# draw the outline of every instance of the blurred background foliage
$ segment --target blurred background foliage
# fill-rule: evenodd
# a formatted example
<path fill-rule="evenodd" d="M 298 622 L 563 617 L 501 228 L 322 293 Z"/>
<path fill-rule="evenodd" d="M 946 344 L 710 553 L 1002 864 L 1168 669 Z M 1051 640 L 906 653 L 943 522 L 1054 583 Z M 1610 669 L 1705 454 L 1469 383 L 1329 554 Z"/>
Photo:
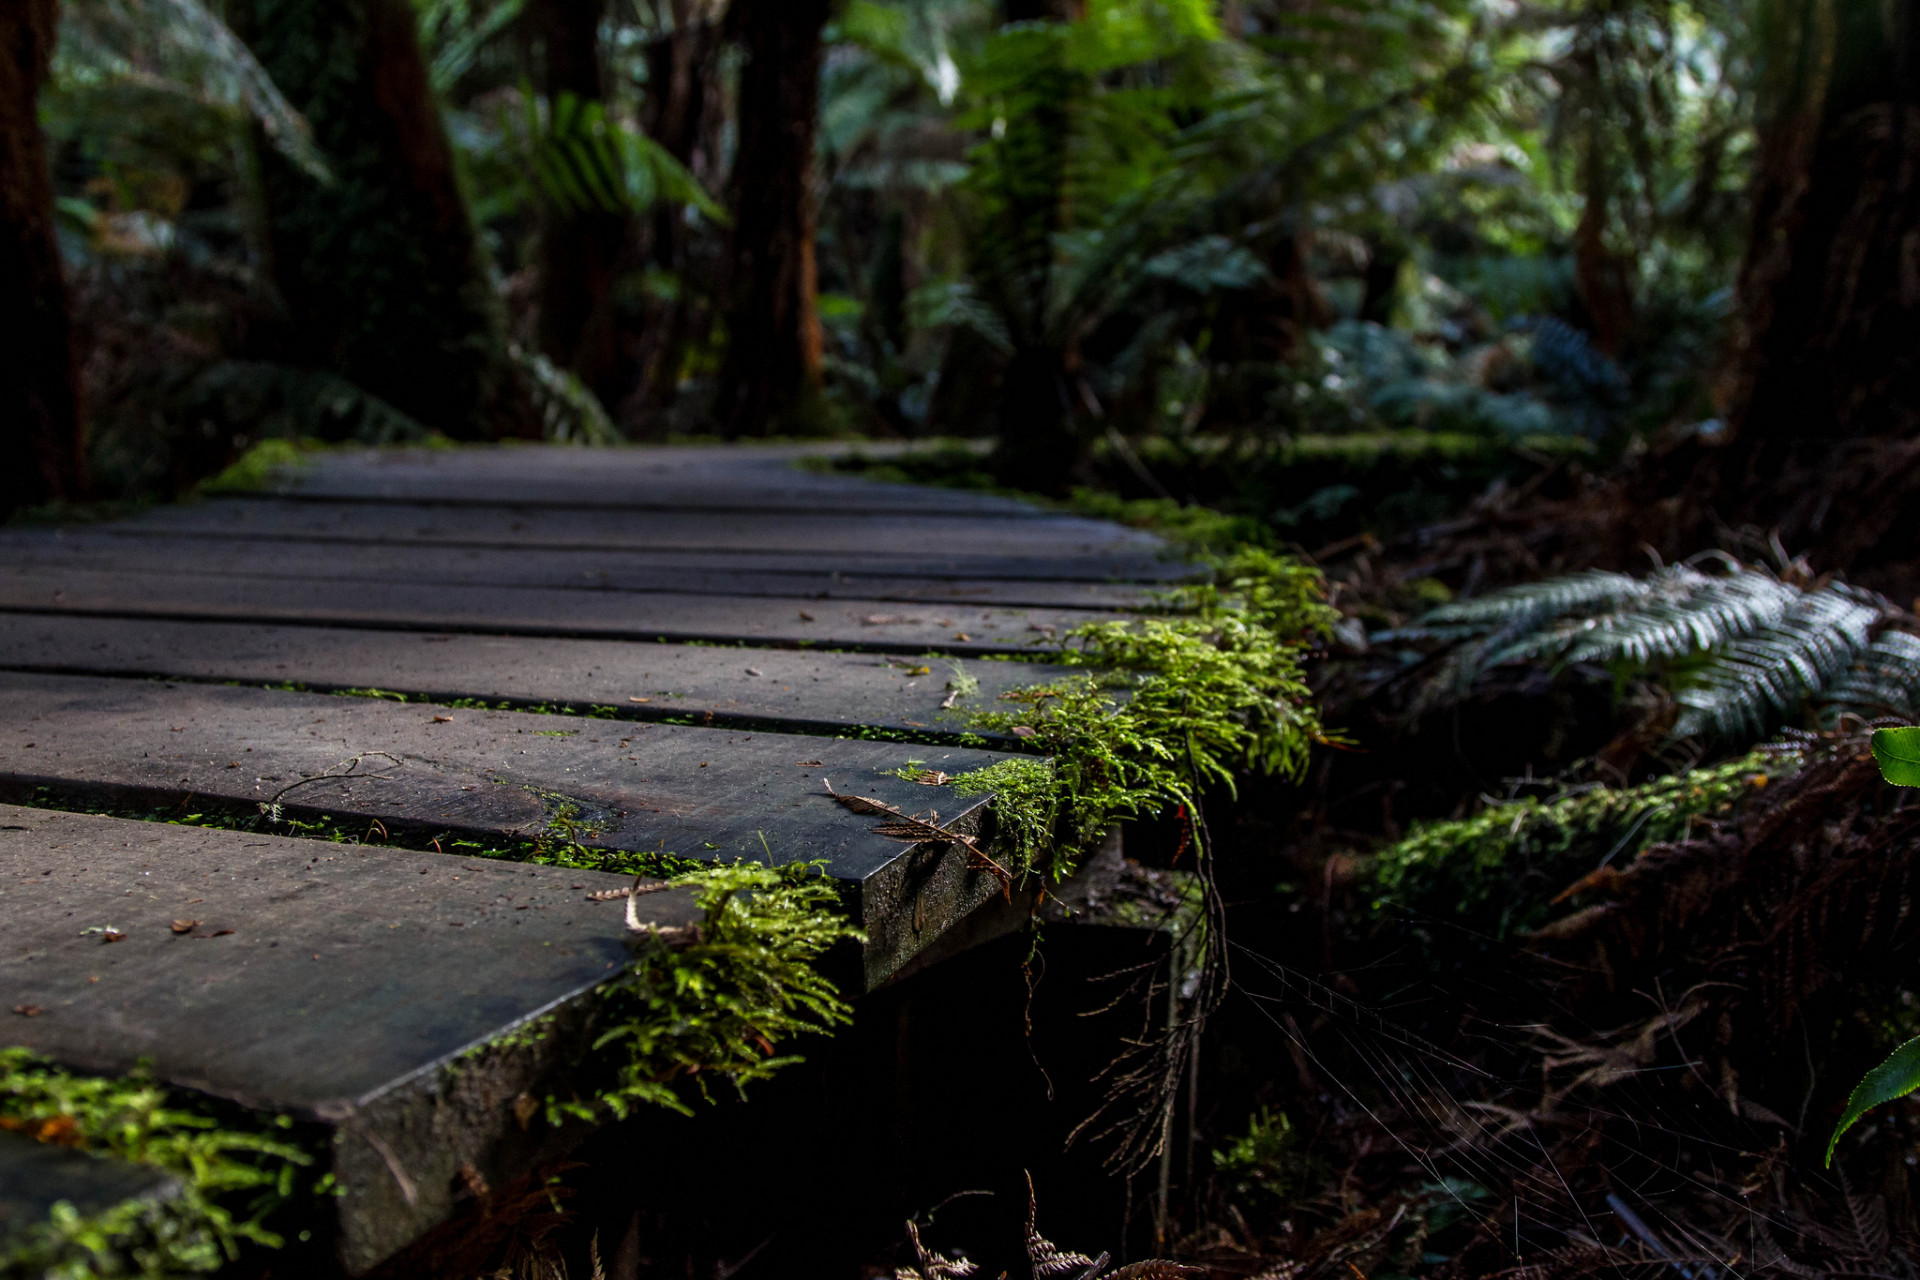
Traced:
<path fill-rule="evenodd" d="M 845 0 L 825 20 L 811 161 L 811 409 L 777 420 L 783 433 L 998 439 L 987 473 L 1001 483 L 1051 492 L 1095 480 L 1130 494 L 1208 501 L 1335 536 L 1379 522 L 1374 497 L 1390 489 L 1407 508 L 1409 467 L 1442 505 L 1561 457 L 1600 457 L 1715 415 L 1713 378 L 1747 230 L 1756 87 L 1749 12 L 1716 0 Z M 592 75 L 559 85 L 556 28 L 534 0 L 411 0 L 431 93 L 446 134 L 525 426 L 473 432 L 591 440 L 705 437 L 727 345 L 737 200 L 757 179 L 739 170 L 743 18 L 716 0 L 615 0 L 586 6 Z M 267 190 L 282 167 L 323 189 L 340 178 L 291 88 L 282 93 L 216 0 L 68 0 L 43 109 L 80 342 L 94 487 L 107 496 L 159 495 L 185 488 L 268 435 L 394 441 L 460 429 L 425 417 L 407 393 L 313 349 L 282 297 Z"/>

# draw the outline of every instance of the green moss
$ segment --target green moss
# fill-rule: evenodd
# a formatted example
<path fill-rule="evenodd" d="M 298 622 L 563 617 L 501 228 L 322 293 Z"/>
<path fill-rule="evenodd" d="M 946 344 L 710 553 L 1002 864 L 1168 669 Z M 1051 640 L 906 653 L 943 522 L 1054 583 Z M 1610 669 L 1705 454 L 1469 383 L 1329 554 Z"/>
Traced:
<path fill-rule="evenodd" d="M 601 988 L 608 1024 L 593 1045 L 615 1057 L 617 1080 L 592 1098 L 548 1099 L 549 1119 L 623 1117 L 638 1105 L 656 1105 L 690 1115 L 689 1093 L 711 1100 L 711 1083 L 720 1079 L 737 1091 L 801 1059 L 777 1050 L 791 1036 L 825 1032 L 850 1020 L 850 1008 L 813 963 L 834 944 L 863 937 L 846 919 L 836 888 L 818 873 L 818 864 L 795 863 L 779 868 L 741 861 L 677 876 L 674 883 L 692 888 L 703 915 L 692 940 L 659 937 L 650 942 L 627 974 Z"/>
<path fill-rule="evenodd" d="M 316 450 L 322 446 L 316 441 L 270 438 L 256 442 L 225 470 L 200 485 L 200 493 L 207 494 L 249 493 L 267 489 L 279 471 L 301 464 Z"/>
<path fill-rule="evenodd" d="M 1724 814 L 1787 765 L 1780 758 L 1758 755 L 1665 778 L 1633 788 L 1590 787 L 1550 800 L 1531 798 L 1489 807 L 1471 818 L 1420 825 L 1405 839 L 1380 851 L 1365 863 L 1362 885 L 1376 914 L 1409 918 L 1414 933 L 1431 941 L 1435 925 L 1445 925 L 1491 941 L 1504 941 L 1545 924 L 1556 896 L 1603 864 L 1622 865 L 1651 844 L 1683 838 L 1697 819 Z"/>
<path fill-rule="evenodd" d="M 1216 783 L 1231 790 L 1242 772 L 1297 776 L 1313 743 L 1325 739 L 1301 668 L 1308 640 L 1333 621 L 1316 570 L 1257 548 L 1218 558 L 1212 583 L 1183 591 L 1171 603 L 1188 610 L 1183 615 L 1089 624 L 1067 634 L 1059 660 L 1090 667 L 1090 673 L 1002 693 L 1012 708 L 976 712 L 970 727 L 1020 737 L 1049 761 L 1008 761 L 960 776 L 954 786 L 961 795 L 994 793 L 997 821 L 1020 868 L 1058 879 L 1070 874 L 1115 820 L 1158 813 L 1170 806 L 1192 807 L 1201 789 Z"/>
<path fill-rule="evenodd" d="M 289 1119 L 248 1112 L 245 1127 L 232 1127 L 233 1116 L 216 1116 L 209 1105 L 172 1091 L 141 1074 L 119 1079 L 71 1075 L 18 1048 L 0 1049 L 0 1128 L 166 1171 L 178 1180 L 179 1191 L 169 1196 L 129 1201 L 86 1216 L 61 1201 L 46 1221 L 29 1228 L 0 1260 L 0 1276 L 72 1277 L 157 1276 L 211 1272 L 237 1257 L 243 1243 L 277 1248 L 283 1241 L 266 1224 L 275 1211 L 298 1195 L 323 1190 L 326 1182 L 308 1175 L 315 1158 L 294 1140 Z"/>

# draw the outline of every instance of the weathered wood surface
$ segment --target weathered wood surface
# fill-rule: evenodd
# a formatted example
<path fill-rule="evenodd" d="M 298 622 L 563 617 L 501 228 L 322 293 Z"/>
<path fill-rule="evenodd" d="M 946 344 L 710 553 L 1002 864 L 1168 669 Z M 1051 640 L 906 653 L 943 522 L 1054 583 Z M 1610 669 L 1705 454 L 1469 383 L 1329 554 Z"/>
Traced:
<path fill-rule="evenodd" d="M 543 636 L 827 647 L 907 654 L 940 651 L 971 655 L 1032 652 L 1074 626 L 1112 618 L 1110 613 L 1067 609 L 1013 609 L 949 603 L 907 605 L 885 601 L 609 592 L 415 583 L 287 580 L 219 573 L 168 577 L 132 572 L 15 568 L 0 571 L 0 609 L 126 617 L 300 623 Z"/>
<path fill-rule="evenodd" d="M 747 444 L 722 449 L 700 446 L 534 449 L 511 445 L 496 448 L 351 450 L 328 451 L 276 472 L 267 488 L 280 496 L 366 500 L 408 499 L 468 503 L 544 503 L 553 505 L 755 510 L 858 510 L 892 514 L 955 513 L 997 518 L 1023 518 L 1053 514 L 1044 507 L 1019 498 L 973 491 L 878 483 L 853 474 L 803 468 L 800 461 L 842 456 L 856 449 L 870 458 L 887 458 L 911 445 L 814 443 L 781 445 Z"/>
<path fill-rule="evenodd" d="M 0 985 L 34 1016 L 9 1015 L 8 1040 L 80 1070 L 120 1076 L 145 1059 L 165 1082 L 331 1127 L 346 1263 L 361 1271 L 433 1226 L 453 1208 L 463 1163 L 488 1178 L 510 1178 L 567 1134 L 516 1122 L 515 1099 L 544 1097 L 567 1067 L 554 1043 L 458 1061 L 462 1055 L 544 1014 L 563 1012 L 628 962 L 623 901 L 590 902 L 588 892 L 625 888 L 624 876 L 0 806 L 0 912 L 7 921 Z M 640 898 L 641 918 L 667 928 L 692 922 L 698 912 L 685 890 Z"/>
<path fill-rule="evenodd" d="M 253 813 L 262 802 L 419 839 L 444 831 L 498 844 L 538 838 L 705 858 L 823 859 L 868 935 L 851 989 L 884 983 L 969 919 L 946 949 L 1005 924 L 998 884 L 951 844 L 901 845 L 828 798 L 824 780 L 974 832 L 988 803 L 894 776 L 911 759 L 953 775 L 1003 757 L 991 751 L 861 740 L 869 729 L 959 730 L 941 711 L 949 672 L 919 655 L 1045 651 L 1069 627 L 1153 603 L 1154 591 L 1194 573 L 1148 535 L 989 494 L 931 491 L 793 469 L 791 449 L 476 450 L 329 454 L 275 479 L 284 496 L 209 499 L 86 528 L 0 530 L 0 691 L 0 796 Z M 11 1036 L 81 1070 L 122 1070 L 145 1053 L 175 1082 L 333 1124 L 347 1265 L 363 1270 L 447 1216 L 464 1162 L 497 1184 L 529 1169 L 553 1133 L 512 1122 L 514 1099 L 541 1093 L 579 1058 L 577 1039 L 447 1067 L 453 1055 L 544 1009 L 569 1009 L 620 960 L 620 906 L 583 902 L 594 874 L 431 853 L 60 814 L 41 808 L 0 826 L 0 901 L 8 998 L 41 1011 L 8 1017 Z M 613 705 L 635 715 L 715 715 L 712 727 L 468 709 L 214 683 L 383 688 L 443 699 Z M 1051 672 L 1031 665 L 977 661 L 978 702 Z M 79 931 L 98 925 L 127 933 L 113 944 Z M 17 1166 L 0 1150 L 0 1189 Z"/>
<path fill-rule="evenodd" d="M 934 555 L 1001 556 L 1073 562 L 1076 576 L 1085 580 L 1136 580 L 1139 574 L 1166 577 L 1164 546 L 1149 534 L 1071 515 L 994 521 L 961 515 L 865 515 L 857 511 L 782 512 L 754 509 L 715 511 L 624 510 L 559 506 L 464 506 L 415 503 L 298 502 L 235 497 L 157 508 L 119 525 L 161 533 L 221 534 L 248 538 L 319 538 L 395 544 L 745 552 L 815 558 L 848 554 L 918 558 Z"/>
<path fill-rule="evenodd" d="M 693 717 L 728 726 L 836 735 L 874 726 L 916 734 L 956 735 L 965 731 L 964 712 L 992 705 L 1008 689 L 1072 675 L 1072 668 L 1023 662 L 902 658 L 874 654 L 279 626 L 0 613 L 0 669 L 54 673 L 178 678 L 268 685 L 297 684 L 320 690 L 376 689 L 446 702 L 464 700 L 560 705 L 577 710 L 610 706 L 623 718 L 648 720 Z M 978 684 L 964 697 L 953 686 L 965 676 Z"/>
<path fill-rule="evenodd" d="M 827 795 L 826 783 L 914 811 L 934 810 L 963 829 L 977 822 L 985 801 L 892 776 L 912 758 L 952 775 L 1004 758 L 988 751 L 504 712 L 226 686 L 4 673 L 0 686 L 0 789 L 20 799 L 39 787 L 72 788 L 133 800 L 253 806 L 278 800 L 287 811 L 512 840 L 571 835 L 590 848 L 643 852 L 662 850 L 698 859 L 819 860 L 847 888 L 867 935 L 865 980 L 876 984 L 950 924 L 998 890 L 992 877 L 967 869 L 964 851 L 950 846 L 909 846 L 871 833 L 873 819 L 850 813 Z"/>
<path fill-rule="evenodd" d="M 847 557 L 848 566 L 742 553 L 599 551 L 426 546 L 398 547 L 375 543 L 274 539 L 251 541 L 80 528 L 0 530 L 0 547 L 15 570 L 136 572 L 166 577 L 234 574 L 260 578 L 569 589 L 573 590 L 790 597 L 1103 609 L 1152 609 L 1164 598 L 1167 586 L 1066 581 L 1050 577 L 951 576 L 957 562 L 911 562 L 903 567 L 881 560 Z M 995 563 L 1029 575 L 1046 570 L 1046 562 L 1002 560 Z M 1058 568 L 1069 573 L 1078 566 L 1064 561 Z"/>
<path fill-rule="evenodd" d="M 92 1215 L 127 1200 L 162 1197 L 173 1193 L 175 1181 L 159 1171 L 53 1144 L 43 1144 L 21 1134 L 0 1130 L 0 1255 L 25 1242 L 31 1229 L 45 1221 L 57 1203 L 65 1202 L 82 1215 Z"/>

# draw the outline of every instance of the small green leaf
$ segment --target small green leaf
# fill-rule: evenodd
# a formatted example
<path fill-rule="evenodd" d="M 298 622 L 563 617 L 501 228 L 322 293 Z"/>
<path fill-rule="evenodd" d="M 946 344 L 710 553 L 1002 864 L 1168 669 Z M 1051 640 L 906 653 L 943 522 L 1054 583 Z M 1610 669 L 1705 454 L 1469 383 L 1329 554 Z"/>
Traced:
<path fill-rule="evenodd" d="M 1866 1074 L 1850 1096 L 1845 1110 L 1830 1139 L 1826 1159 L 1829 1167 L 1839 1138 L 1872 1108 L 1902 1097 L 1920 1087 L 1920 1036 L 1898 1047 L 1886 1060 Z M 1905 768 L 1912 770 L 1917 767 L 1911 759 L 1901 762 Z M 1880 734 L 1876 733 L 1876 754 Z M 1909 729 L 1893 732 L 1915 732 Z"/>
<path fill-rule="evenodd" d="M 1920 727 L 1909 726 L 1876 730 L 1872 736 L 1871 747 L 1886 782 L 1900 786 L 1920 786 Z"/>

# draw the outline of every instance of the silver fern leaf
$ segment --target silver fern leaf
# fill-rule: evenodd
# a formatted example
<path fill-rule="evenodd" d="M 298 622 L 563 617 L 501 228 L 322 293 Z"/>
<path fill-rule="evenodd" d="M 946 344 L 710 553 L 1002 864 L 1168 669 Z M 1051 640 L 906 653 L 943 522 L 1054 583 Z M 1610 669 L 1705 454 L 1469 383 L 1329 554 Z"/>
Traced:
<path fill-rule="evenodd" d="M 1869 720 L 1886 717 L 1912 721 L 1920 718 L 1920 639 L 1904 631 L 1889 629 L 1881 632 L 1833 687 L 1821 709 L 1821 721 L 1829 725 L 1847 713 Z"/>
<path fill-rule="evenodd" d="M 1752 740 L 1814 706 L 1827 720 L 1849 709 L 1873 708 L 1876 714 L 1911 715 L 1920 709 L 1920 639 L 1883 628 L 1897 611 L 1880 596 L 1837 582 L 1806 589 L 1758 568 L 1726 560 L 1724 572 L 1708 573 L 1689 565 L 1662 567 L 1642 578 L 1597 570 L 1508 589 L 1434 610 L 1399 637 L 1443 640 L 1453 644 L 1429 688 L 1448 687 L 1458 697 L 1492 666 L 1540 660 L 1602 664 L 1629 673 L 1654 675 L 1668 683 L 1681 709 L 1673 734 L 1680 737 L 1708 734 L 1728 740 Z"/>

